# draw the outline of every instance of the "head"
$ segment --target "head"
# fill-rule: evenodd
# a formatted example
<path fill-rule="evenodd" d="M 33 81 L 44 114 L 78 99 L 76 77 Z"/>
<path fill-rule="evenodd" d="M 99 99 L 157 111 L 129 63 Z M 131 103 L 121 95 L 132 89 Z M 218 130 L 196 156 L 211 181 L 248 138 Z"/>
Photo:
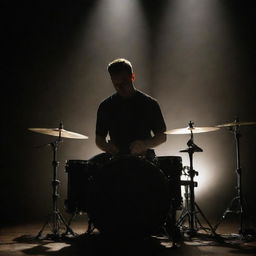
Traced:
<path fill-rule="evenodd" d="M 108 67 L 108 71 L 110 75 L 113 84 L 118 94 L 124 97 L 129 97 L 134 91 L 134 87 L 133 83 L 134 79 L 134 74 L 133 69 L 131 64 L 128 60 L 121 58 L 113 61 L 109 63 Z"/>

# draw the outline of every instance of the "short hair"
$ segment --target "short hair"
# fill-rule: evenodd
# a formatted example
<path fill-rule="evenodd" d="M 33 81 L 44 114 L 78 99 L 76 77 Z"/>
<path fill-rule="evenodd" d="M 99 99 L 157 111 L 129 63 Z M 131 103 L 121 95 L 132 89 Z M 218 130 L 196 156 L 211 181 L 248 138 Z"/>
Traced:
<path fill-rule="evenodd" d="M 111 76 L 111 74 L 115 74 L 119 73 L 123 71 L 127 71 L 130 75 L 131 73 L 132 75 L 133 69 L 131 62 L 126 59 L 122 58 L 119 58 L 114 60 L 108 64 L 108 68 L 107 69 Z"/>

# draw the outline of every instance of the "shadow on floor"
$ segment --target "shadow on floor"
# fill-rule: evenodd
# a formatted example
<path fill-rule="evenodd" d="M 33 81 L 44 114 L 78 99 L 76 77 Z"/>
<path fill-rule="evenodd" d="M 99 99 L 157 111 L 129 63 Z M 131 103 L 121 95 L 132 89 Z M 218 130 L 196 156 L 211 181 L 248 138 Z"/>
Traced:
<path fill-rule="evenodd" d="M 22 249 L 22 252 L 28 255 L 44 255 L 49 256 L 53 255 L 64 256 L 80 256 L 84 255 L 89 256 L 107 255 L 116 256 L 124 256 L 128 255 L 139 256 L 165 256 L 170 255 L 174 256 L 177 255 L 181 256 L 186 255 L 200 255 L 199 251 L 196 247 L 192 247 L 184 244 L 176 248 L 172 247 L 172 243 L 165 240 L 165 245 L 162 245 L 163 240 L 151 237 L 145 238 L 141 238 L 117 236 L 113 237 L 100 234 L 93 234 L 89 235 L 81 235 L 75 238 L 65 238 L 58 242 L 59 241 L 42 240 L 30 239 L 30 241 L 23 237 L 16 238 L 15 241 L 21 243 L 29 243 L 35 246 Z"/>
<path fill-rule="evenodd" d="M 200 236 L 189 239 L 184 239 L 177 248 L 172 248 L 172 243 L 165 238 L 146 237 L 148 238 L 125 237 L 120 235 L 112 236 L 97 233 L 88 235 L 86 234 L 71 238 L 66 237 L 59 241 L 45 240 L 32 239 L 25 241 L 25 239 L 21 237 L 14 239 L 17 243 L 24 243 L 24 247 L 21 251 L 27 255 L 64 256 L 80 256 L 84 255 L 89 256 L 103 256 L 101 255 L 122 256 L 130 255 L 137 256 L 186 256 L 219 255 L 223 253 L 226 255 L 256 255 L 256 248 L 255 243 L 248 243 L 244 241 L 224 238 L 214 239 L 208 236 Z M 29 243 L 31 245 L 26 247 Z"/>

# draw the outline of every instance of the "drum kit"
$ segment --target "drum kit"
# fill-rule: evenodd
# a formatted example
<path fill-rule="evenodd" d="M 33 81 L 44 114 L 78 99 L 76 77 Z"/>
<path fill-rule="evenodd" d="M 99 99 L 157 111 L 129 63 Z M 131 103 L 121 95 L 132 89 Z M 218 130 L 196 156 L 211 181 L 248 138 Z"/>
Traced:
<path fill-rule="evenodd" d="M 47 224 L 50 226 L 51 232 L 44 238 L 56 240 L 68 234 L 76 236 L 75 232 L 70 228 L 71 221 L 77 212 L 86 212 L 89 218 L 89 226 L 86 234 L 93 231 L 92 225 L 101 232 L 117 232 L 120 228 L 131 234 L 142 234 L 152 235 L 160 227 L 164 227 L 170 237 L 175 240 L 176 229 L 181 230 L 186 219 L 188 220 L 187 233 L 191 236 L 196 235 L 200 228 L 209 231 L 211 235 L 216 236 L 216 230 L 229 213 L 240 214 L 240 226 L 239 233 L 242 237 L 247 235 L 244 225 L 244 219 L 245 213 L 242 186 L 242 169 L 240 165 L 240 126 L 256 125 L 256 122 L 241 122 L 237 119 L 233 122 L 210 127 L 195 127 L 193 122 L 189 122 L 188 127 L 169 130 L 164 133 L 168 135 L 190 135 L 186 148 L 179 152 L 188 153 L 190 165 L 186 168 L 182 166 L 182 158 L 177 156 L 158 156 L 152 162 L 142 157 L 126 156 L 115 157 L 105 154 L 100 154 L 99 161 L 94 158 L 90 160 L 67 160 L 66 169 L 68 176 L 66 208 L 67 212 L 73 214 L 69 222 L 66 222 L 58 208 L 58 187 L 60 183 L 57 176 L 57 170 L 59 163 L 56 158 L 59 145 L 63 142 L 63 138 L 76 139 L 89 139 L 85 135 L 65 130 L 62 123 L 56 128 L 29 128 L 30 131 L 57 137 L 55 141 L 50 144 L 53 152 L 52 210 L 36 237 L 42 239 L 42 234 Z M 196 202 L 194 189 L 197 185 L 193 178 L 198 174 L 193 168 L 193 153 L 204 151 L 194 143 L 194 134 L 216 131 L 222 128 L 229 128 L 234 134 L 236 149 L 236 170 L 237 178 L 236 195 L 232 200 L 217 224 L 212 226 Z M 190 181 L 180 181 L 181 174 L 187 168 Z M 181 185 L 185 185 L 185 205 L 183 206 L 181 191 Z M 198 217 L 199 213 L 207 224 L 208 228 L 202 226 Z M 182 210 L 180 217 L 176 220 L 176 210 Z M 65 225 L 66 233 L 60 233 L 61 225 Z M 231 209 L 237 200 L 238 210 Z"/>

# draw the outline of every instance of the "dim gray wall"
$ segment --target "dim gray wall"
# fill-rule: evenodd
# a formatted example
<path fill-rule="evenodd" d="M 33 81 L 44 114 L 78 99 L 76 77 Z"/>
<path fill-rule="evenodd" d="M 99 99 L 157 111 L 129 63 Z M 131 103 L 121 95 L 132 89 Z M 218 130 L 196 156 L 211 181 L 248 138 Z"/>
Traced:
<path fill-rule="evenodd" d="M 3 222 L 10 222 L 44 218 L 51 208 L 52 152 L 50 146 L 43 146 L 56 138 L 28 131 L 29 127 L 57 128 L 61 120 L 65 129 L 89 136 L 89 140 L 79 140 L 65 139 L 58 151 L 60 188 L 60 206 L 63 211 L 63 202 L 66 196 L 67 175 L 65 171 L 65 161 L 71 159 L 87 159 L 101 152 L 94 144 L 96 115 L 98 104 L 114 91 L 106 71 L 107 63 L 116 57 L 125 57 L 132 61 L 136 75 L 135 86 L 159 100 L 168 129 L 186 127 L 190 120 L 194 121 L 196 126 L 210 126 L 231 122 L 238 116 L 243 121 L 256 121 L 255 100 L 255 23 L 249 2 L 235 1 L 200 0 L 194 1 L 178 0 L 180 1 L 163 1 L 157 4 L 153 1 L 140 1 L 127 5 L 124 14 L 110 6 L 111 1 L 87 1 L 58 5 L 43 3 L 37 3 L 30 7 L 6 5 L 4 11 L 4 56 L 2 92 L 1 167 L 1 213 Z M 216 132 L 195 135 L 195 142 L 205 151 L 194 155 L 195 167 L 199 174 L 199 186 L 196 190 L 198 201 L 205 213 L 215 219 L 220 215 L 233 195 L 236 181 L 235 166 L 235 153 L 233 135 L 227 130 L 223 129 Z M 249 203 L 250 212 L 255 208 L 255 145 L 256 131 L 255 126 L 242 127 L 241 151 L 244 191 Z M 189 137 L 184 135 L 168 135 L 168 141 L 156 149 L 157 155 L 182 156 L 183 164 L 188 166 L 188 157 L 178 151 L 185 148 Z"/>

